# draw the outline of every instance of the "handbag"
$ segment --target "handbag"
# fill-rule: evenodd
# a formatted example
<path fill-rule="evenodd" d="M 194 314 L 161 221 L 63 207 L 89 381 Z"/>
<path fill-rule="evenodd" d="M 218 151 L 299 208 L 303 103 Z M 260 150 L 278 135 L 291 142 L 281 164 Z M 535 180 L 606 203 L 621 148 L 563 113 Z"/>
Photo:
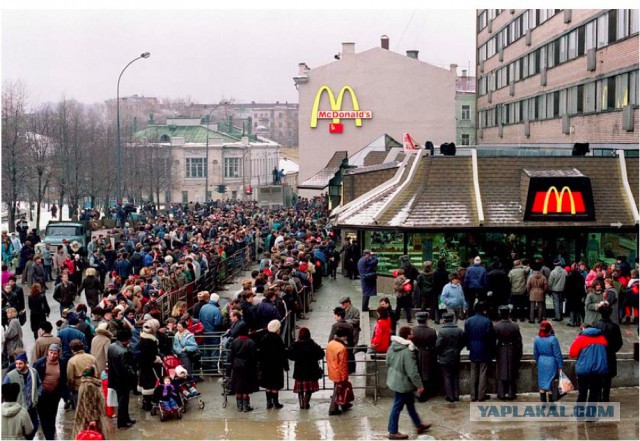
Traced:
<path fill-rule="evenodd" d="M 335 403 L 340 406 L 347 404 L 354 401 L 354 396 L 352 384 L 348 381 L 344 381 L 337 384 L 336 391 Z"/>
<path fill-rule="evenodd" d="M 23 326 L 26 322 L 27 318 L 26 317 L 26 310 L 23 310 L 18 313 L 18 317 L 20 325 Z"/>
<path fill-rule="evenodd" d="M 187 351 L 187 355 L 189 359 L 192 363 L 195 362 L 197 362 L 202 357 L 202 353 L 200 349 L 198 349 L 194 351 Z"/>
<path fill-rule="evenodd" d="M 104 435 L 97 430 L 97 425 L 95 421 L 90 421 L 86 429 L 80 431 L 76 437 L 76 440 L 103 440 L 105 439 Z"/>

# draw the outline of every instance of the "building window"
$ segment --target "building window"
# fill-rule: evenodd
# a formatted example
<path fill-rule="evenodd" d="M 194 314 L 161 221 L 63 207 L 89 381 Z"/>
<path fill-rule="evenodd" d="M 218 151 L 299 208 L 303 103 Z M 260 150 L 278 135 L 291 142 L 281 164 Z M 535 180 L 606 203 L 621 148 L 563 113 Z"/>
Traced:
<path fill-rule="evenodd" d="M 603 47 L 607 45 L 609 41 L 609 26 L 608 13 L 606 13 L 597 18 L 597 48 Z"/>
<path fill-rule="evenodd" d="M 596 108 L 596 82 L 591 82 L 584 85 L 584 112 L 587 113 L 591 112 L 595 112 Z"/>
<path fill-rule="evenodd" d="M 597 37 L 596 28 L 596 20 L 593 20 L 585 25 L 585 52 L 589 51 L 597 46 L 597 42 L 596 37 Z"/>
<path fill-rule="evenodd" d="M 242 176 L 241 162 L 241 158 L 224 158 L 224 178 L 236 178 Z"/>
<path fill-rule="evenodd" d="M 638 97 L 638 70 L 630 72 L 629 77 L 629 104 L 634 105 L 638 105 L 639 102 Z"/>
<path fill-rule="evenodd" d="M 470 106 L 466 105 L 462 105 L 461 118 L 463 120 L 469 120 L 470 118 Z"/>
<path fill-rule="evenodd" d="M 630 35 L 634 34 L 639 32 L 640 10 L 638 9 L 631 9 L 629 22 L 630 20 Z"/>
<path fill-rule="evenodd" d="M 468 134 L 462 134 L 461 137 L 461 144 L 464 145 L 470 145 L 470 135 Z"/>
<path fill-rule="evenodd" d="M 186 158 L 186 178 L 200 178 L 205 177 L 204 166 L 205 162 L 205 158 Z"/>
<path fill-rule="evenodd" d="M 487 26 L 487 12 L 485 9 L 478 17 L 478 32 L 479 32 Z"/>

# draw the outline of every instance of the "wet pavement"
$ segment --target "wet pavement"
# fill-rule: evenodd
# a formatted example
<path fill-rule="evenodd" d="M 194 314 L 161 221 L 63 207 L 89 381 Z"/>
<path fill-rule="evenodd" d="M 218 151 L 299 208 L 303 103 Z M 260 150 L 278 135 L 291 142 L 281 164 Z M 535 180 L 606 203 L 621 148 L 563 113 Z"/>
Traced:
<path fill-rule="evenodd" d="M 252 394 L 253 413 L 241 413 L 236 410 L 235 396 L 228 397 L 228 405 L 224 409 L 221 382 L 219 378 L 208 378 L 197 386 L 206 405 L 203 410 L 198 409 L 197 401 L 190 402 L 183 419 L 160 422 L 160 418 L 142 411 L 140 397 L 132 396 L 130 406 L 131 417 L 139 422 L 128 430 L 112 430 L 111 439 L 386 439 L 388 416 L 393 400 L 389 398 L 380 398 L 376 401 L 364 395 L 364 377 L 356 377 L 351 379 L 354 384 L 356 399 L 353 409 L 340 416 L 328 416 L 330 396 L 330 382 L 326 382 L 327 389 L 313 394 L 310 410 L 299 410 L 297 396 L 289 390 L 280 392 L 280 401 L 286 406 L 280 410 L 267 410 L 264 392 Z M 433 424 L 425 439 L 639 439 L 639 387 L 613 389 L 611 400 L 621 402 L 621 422 L 576 423 L 540 422 L 471 422 L 469 418 L 469 396 L 462 396 L 462 402 L 449 404 L 441 396 L 424 403 L 418 403 L 417 408 L 424 421 Z M 322 288 L 317 294 L 317 301 L 312 304 L 313 311 L 308 314 L 309 319 L 298 321 L 297 325 L 309 327 L 312 338 L 325 347 L 333 320 L 333 309 L 342 295 L 350 295 L 355 306 L 360 308 L 361 298 L 358 280 L 353 281 L 339 276 L 337 280 L 324 279 Z M 64 412 L 61 405 L 58 420 L 59 432 L 64 440 L 70 438 L 74 412 Z M 411 439 L 418 438 L 405 410 L 400 417 L 400 431 L 409 434 Z M 525 344 L 525 353 L 532 342 L 537 326 L 521 323 Z M 557 326 L 561 343 L 570 343 L 577 332 L 574 328 Z M 367 316 L 363 313 L 360 344 L 369 342 L 371 325 Z M 223 297 L 231 296 L 238 289 L 240 280 L 250 275 L 246 272 L 219 294 Z M 520 394 L 517 402 L 538 402 L 538 394 Z M 25 343 L 30 353 L 34 338 L 25 331 Z M 364 363 L 358 363 L 357 374 L 363 374 Z M 575 401 L 574 391 L 562 401 Z M 373 298 L 370 307 L 376 306 L 379 298 Z M 363 360 L 364 354 L 359 352 L 356 359 Z M 58 311 L 49 318 L 54 322 Z M 40 432 L 37 439 L 43 439 Z"/>

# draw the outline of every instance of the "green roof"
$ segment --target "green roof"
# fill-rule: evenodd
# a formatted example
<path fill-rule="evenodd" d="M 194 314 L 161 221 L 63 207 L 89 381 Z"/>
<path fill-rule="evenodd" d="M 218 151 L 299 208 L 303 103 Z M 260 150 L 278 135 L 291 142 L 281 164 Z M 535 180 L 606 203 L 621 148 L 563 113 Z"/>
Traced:
<path fill-rule="evenodd" d="M 133 136 L 137 139 L 145 138 L 151 142 L 160 142 L 161 138 L 165 135 L 169 137 L 180 137 L 184 138 L 185 143 L 206 143 L 208 131 L 209 143 L 215 138 L 222 138 L 222 143 L 231 143 L 241 141 L 240 137 L 231 136 L 214 130 L 208 129 L 203 126 L 186 126 L 164 125 L 153 125 L 143 130 L 137 131 Z"/>

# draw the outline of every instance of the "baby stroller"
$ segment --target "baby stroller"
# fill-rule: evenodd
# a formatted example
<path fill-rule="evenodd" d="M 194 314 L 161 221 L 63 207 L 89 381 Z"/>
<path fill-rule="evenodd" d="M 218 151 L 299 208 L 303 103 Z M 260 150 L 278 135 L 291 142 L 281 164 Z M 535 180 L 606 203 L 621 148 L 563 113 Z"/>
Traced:
<path fill-rule="evenodd" d="M 201 397 L 201 393 L 197 390 L 195 381 L 193 378 L 182 365 L 177 365 L 174 370 L 174 374 L 172 382 L 183 403 L 182 408 L 184 414 L 187 410 L 187 405 L 190 400 L 198 400 L 198 406 L 200 410 L 204 409 L 205 404 Z"/>
<path fill-rule="evenodd" d="M 165 370 L 162 380 L 158 379 L 157 385 L 154 391 L 152 399 L 153 406 L 151 410 L 151 415 L 154 416 L 159 413 L 161 422 L 163 422 L 172 417 L 177 419 L 181 419 L 185 404 L 179 392 L 176 392 L 176 388 L 172 383 L 171 379 Z"/>

